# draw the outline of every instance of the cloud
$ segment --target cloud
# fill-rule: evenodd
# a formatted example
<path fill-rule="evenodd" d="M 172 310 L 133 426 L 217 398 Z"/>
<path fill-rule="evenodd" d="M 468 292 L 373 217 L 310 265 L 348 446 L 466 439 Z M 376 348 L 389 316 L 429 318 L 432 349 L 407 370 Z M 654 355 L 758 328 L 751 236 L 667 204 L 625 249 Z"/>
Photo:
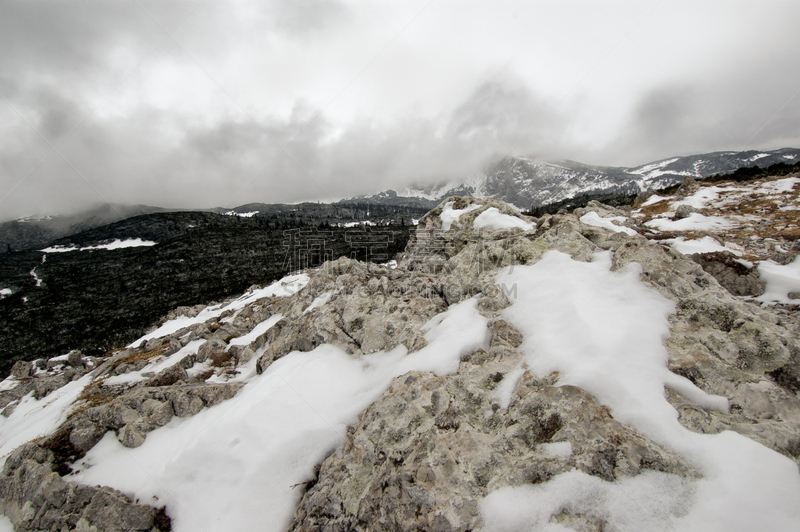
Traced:
<path fill-rule="evenodd" d="M 766 148 L 800 144 L 800 72 L 796 68 L 800 39 L 790 24 L 800 7 L 767 1 L 769 9 L 738 2 L 720 17 L 716 4 L 661 4 L 627 41 L 611 27 L 599 28 L 595 3 L 567 12 L 553 4 L 502 5 L 478 9 L 447 4 L 391 5 L 315 0 L 229 3 L 143 0 L 130 3 L 9 0 L 0 4 L 0 54 L 0 188 L 8 197 L 0 203 L 3 218 L 78 209 L 97 202 L 149 203 L 170 207 L 232 206 L 253 201 L 276 202 L 328 200 L 408 185 L 438 183 L 478 173 L 493 158 L 508 154 L 553 159 L 567 158 L 593 164 L 634 165 L 674 155 L 726 149 Z M 688 20 L 693 31 L 675 43 L 674 24 Z"/>

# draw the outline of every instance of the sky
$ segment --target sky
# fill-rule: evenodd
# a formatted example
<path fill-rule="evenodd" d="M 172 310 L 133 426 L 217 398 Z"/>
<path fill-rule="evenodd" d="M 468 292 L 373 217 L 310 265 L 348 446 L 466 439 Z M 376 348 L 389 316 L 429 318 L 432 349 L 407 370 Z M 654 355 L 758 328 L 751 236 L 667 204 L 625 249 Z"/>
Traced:
<path fill-rule="evenodd" d="M 331 201 L 392 188 L 438 183 L 475 176 L 500 157 L 511 155 L 550 160 L 569 159 L 591 164 L 632 166 L 672 156 L 723 150 L 768 149 L 800 146 L 800 81 L 800 2 L 785 0 L 555 0 L 474 2 L 461 0 L 339 1 L 332 0 L 212 1 L 0 0 L 0 221 L 23 216 L 73 212 L 101 203 L 145 204 L 173 208 L 232 207 L 252 202 Z"/>

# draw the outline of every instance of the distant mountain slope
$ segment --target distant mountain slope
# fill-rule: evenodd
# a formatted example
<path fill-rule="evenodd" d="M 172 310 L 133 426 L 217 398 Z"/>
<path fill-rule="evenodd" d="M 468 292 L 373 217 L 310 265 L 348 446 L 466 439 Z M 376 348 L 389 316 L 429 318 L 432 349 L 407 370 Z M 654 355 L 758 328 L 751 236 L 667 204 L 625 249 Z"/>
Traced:
<path fill-rule="evenodd" d="M 0 224 L 0 253 L 24 250 L 42 246 L 54 240 L 126 219 L 131 217 L 165 211 L 166 209 L 158 207 L 139 205 L 104 204 L 87 211 L 72 215 L 61 215 L 23 218 L 9 221 Z"/>
<path fill-rule="evenodd" d="M 369 196 L 360 196 L 343 202 L 355 201 L 399 205 L 424 205 L 432 208 L 446 197 L 465 194 L 496 199 L 512 204 L 521 209 L 528 209 L 564 200 L 579 195 L 604 193 L 615 194 L 634 194 L 641 191 L 664 188 L 678 183 L 688 176 L 700 179 L 718 174 L 731 173 L 740 168 L 756 166 L 765 167 L 779 163 L 791 164 L 800 162 L 800 148 L 784 148 L 770 151 L 719 152 L 670 158 L 631 168 L 594 166 L 572 161 L 546 162 L 516 157 L 506 157 L 495 163 L 483 174 L 458 182 L 452 182 L 442 185 L 406 189 L 400 192 L 388 191 Z"/>

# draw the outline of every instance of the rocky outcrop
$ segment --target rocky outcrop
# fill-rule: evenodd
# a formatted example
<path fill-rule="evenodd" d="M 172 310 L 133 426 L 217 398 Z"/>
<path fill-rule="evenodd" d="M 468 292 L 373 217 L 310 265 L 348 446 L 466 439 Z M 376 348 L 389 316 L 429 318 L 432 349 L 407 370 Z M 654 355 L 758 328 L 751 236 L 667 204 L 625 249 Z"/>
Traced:
<path fill-rule="evenodd" d="M 322 463 L 317 478 L 311 481 L 296 513 L 291 530 L 472 530 L 482 527 L 477 501 L 498 487 L 540 483 L 564 471 L 576 469 L 607 480 L 636 475 L 648 469 L 692 477 L 700 475 L 691 465 L 615 420 L 607 410 L 581 389 L 553 386 L 553 377 L 520 370 L 521 334 L 503 320 L 492 321 L 492 349 L 465 357 L 456 375 L 443 377 L 412 373 L 396 379 L 389 390 L 359 417 L 358 423 L 349 429 L 345 445 Z M 482 210 L 466 212 L 448 232 L 440 231 L 439 207 L 422 219 L 417 233 L 400 263 L 400 268 L 436 270 L 441 278 L 458 283 L 462 296 L 481 295 L 479 307 L 489 317 L 508 304 L 486 289 L 490 275 L 503 265 L 532 264 L 553 248 L 568 254 L 575 260 L 590 261 L 597 251 L 612 250 L 614 270 L 637 262 L 643 280 L 676 304 L 668 340 L 669 368 L 707 392 L 729 398 L 731 407 L 727 413 L 703 409 L 670 389 L 666 395 L 680 415 L 680 422 L 690 430 L 707 434 L 732 429 L 800 462 L 800 400 L 797 395 L 797 321 L 736 298 L 694 261 L 673 250 L 638 235 L 633 236 L 581 223 L 579 217 L 593 210 L 603 218 L 624 217 L 622 225 L 642 229 L 622 211 L 595 203 L 574 213 L 542 217 L 535 231 L 473 231 L 470 224 Z M 602 529 L 604 523 L 585 515 L 565 515 L 566 520 L 586 530 Z M 507 378 L 515 382 L 509 405 L 503 405 L 496 386 Z M 452 208 L 465 209 L 477 200 L 459 197 Z"/>
<path fill-rule="evenodd" d="M 647 469 L 694 477 L 699 474 L 682 459 L 618 422 L 586 392 L 571 386 L 557 387 L 527 371 L 519 376 L 507 409 L 495 392 L 505 376 L 519 368 L 521 355 L 510 349 L 519 333 L 506 324 L 496 325 L 490 352 L 477 351 L 463 361 L 456 376 L 439 377 L 428 373 L 411 373 L 395 379 L 388 391 L 361 415 L 358 423 L 349 430 L 344 446 L 322 464 L 318 479 L 302 499 L 290 530 L 409 530 L 466 531 L 480 528 L 479 501 L 497 487 L 540 484 L 560 473 L 576 469 L 610 481 L 620 476 L 634 476 Z M 586 516 L 573 516 L 579 523 Z"/>
<path fill-rule="evenodd" d="M 53 470 L 56 452 L 34 443 L 28 443 L 15 450 L 7 459 L 0 478 L 0 511 L 12 520 L 17 531 L 29 531 L 50 530 L 56 531 L 73 530 L 84 532 L 97 532 L 105 530 L 115 530 L 165 532 L 171 529 L 170 519 L 162 508 L 158 509 L 132 501 L 121 492 L 105 487 L 86 486 L 65 481 Z"/>
<path fill-rule="evenodd" d="M 705 271 L 712 275 L 721 285 L 734 295 L 739 296 L 759 296 L 763 294 L 767 284 L 760 278 L 756 269 L 745 264 L 730 252 L 724 251 L 722 252 L 700 253 L 692 255 L 692 259 L 703 267 Z"/>

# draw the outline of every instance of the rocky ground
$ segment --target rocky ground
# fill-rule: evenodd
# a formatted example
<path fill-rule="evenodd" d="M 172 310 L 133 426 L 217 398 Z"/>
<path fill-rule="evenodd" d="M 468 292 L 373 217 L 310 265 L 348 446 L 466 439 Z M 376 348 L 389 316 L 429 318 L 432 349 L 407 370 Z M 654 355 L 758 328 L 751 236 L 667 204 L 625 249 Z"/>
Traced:
<path fill-rule="evenodd" d="M 555 486 L 567 477 L 611 487 L 650 478 L 677 485 L 688 495 L 657 501 L 665 516 L 659 527 L 691 515 L 686 497 L 715 474 L 680 445 L 628 417 L 608 396 L 568 384 L 568 374 L 536 372 L 524 327 L 514 318 L 515 295 L 498 287 L 500 271 L 540 264 L 556 250 L 578 263 L 595 264 L 602 255 L 614 272 L 638 271 L 637 278 L 671 306 L 663 362 L 670 371 L 659 389 L 686 434 L 723 436 L 736 433 L 758 443 L 795 483 L 800 461 L 800 313 L 787 292 L 781 302 L 759 300 L 770 288 L 757 273 L 761 264 L 791 265 L 798 253 L 798 178 L 767 178 L 747 184 L 715 184 L 713 190 L 687 180 L 674 196 L 641 197 L 631 210 L 594 203 L 575 211 L 529 219 L 503 203 L 466 197 L 451 198 L 424 217 L 398 262 L 380 265 L 342 258 L 216 305 L 179 308 L 164 318 L 156 330 L 102 358 L 75 352 L 53 359 L 17 363 L 0 388 L 0 453 L 4 462 L 0 482 L 0 509 L 18 530 L 189 530 L 195 527 L 180 507 L 142 499 L 135 493 L 82 483 L 79 470 L 93 467 L 86 457 L 110 435 L 128 450 L 157 445 L 153 434 L 234 402 L 301 353 L 337 352 L 366 364 L 398 352 L 408 360 L 346 426 L 332 448 L 320 456 L 310 479 L 301 471 L 294 486 L 280 486 L 288 494 L 288 507 L 258 505 L 257 518 L 274 530 L 478 530 L 497 522 L 487 501 L 508 489 Z M 478 340 L 466 343 L 449 367 L 414 362 L 414 354 L 428 353 L 437 340 L 429 334 L 431 322 L 473 304 L 474 320 L 486 330 L 463 331 Z M 622 525 L 614 513 L 567 501 L 545 514 L 540 525 L 577 530 L 648 529 L 645 523 Z M 777 506 L 776 515 L 756 516 L 765 523 L 800 523 L 800 517 Z"/>

